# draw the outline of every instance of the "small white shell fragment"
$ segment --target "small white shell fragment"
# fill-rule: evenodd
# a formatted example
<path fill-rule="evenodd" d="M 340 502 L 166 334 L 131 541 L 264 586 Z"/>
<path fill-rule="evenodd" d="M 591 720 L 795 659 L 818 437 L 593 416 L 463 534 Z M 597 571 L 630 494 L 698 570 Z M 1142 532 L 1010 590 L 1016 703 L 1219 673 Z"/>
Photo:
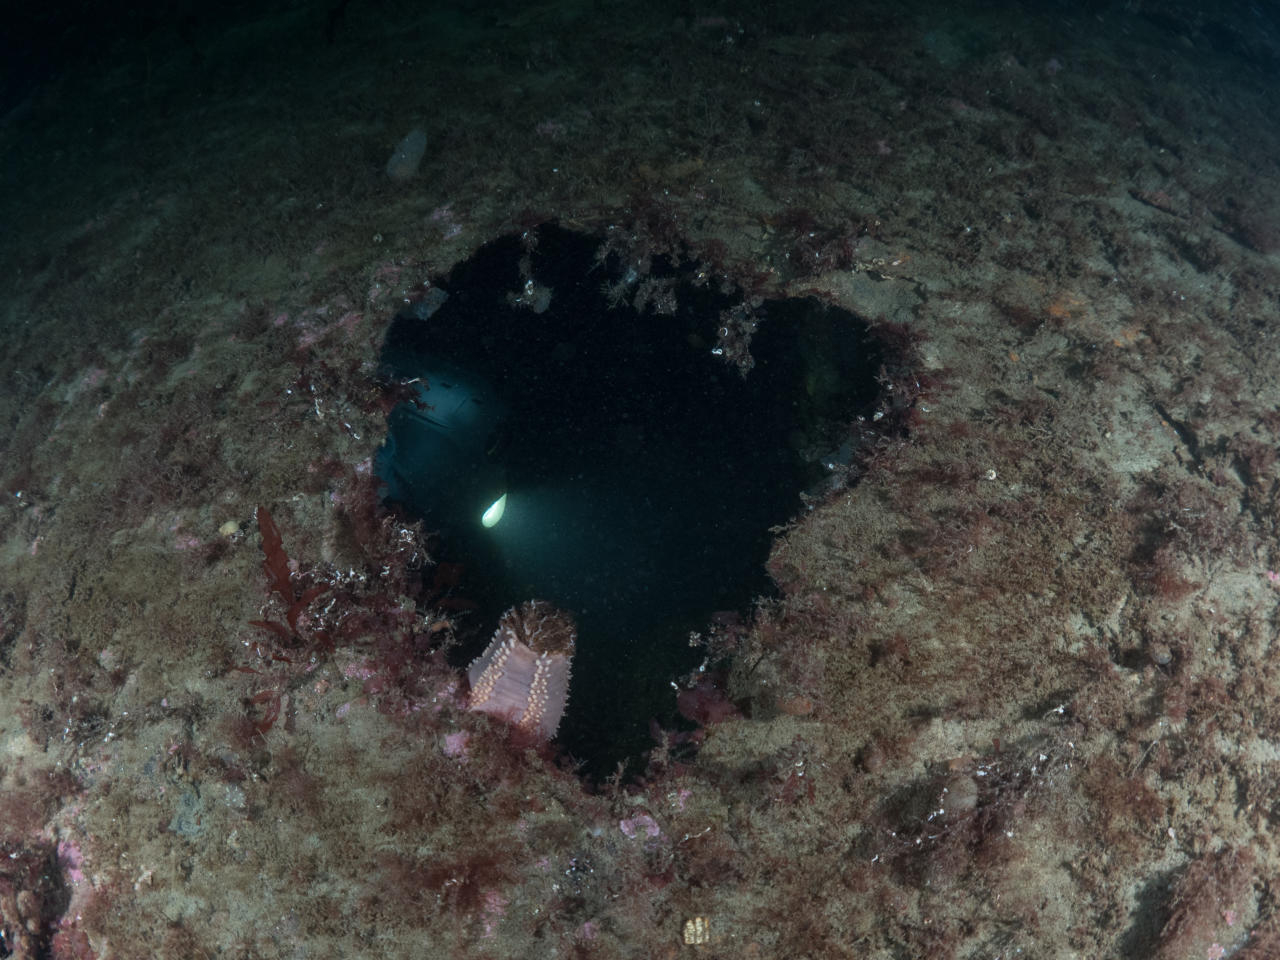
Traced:
<path fill-rule="evenodd" d="M 387 176 L 393 181 L 404 182 L 413 178 L 417 173 L 427 147 L 427 135 L 422 129 L 414 128 L 400 141 L 386 166 Z"/>

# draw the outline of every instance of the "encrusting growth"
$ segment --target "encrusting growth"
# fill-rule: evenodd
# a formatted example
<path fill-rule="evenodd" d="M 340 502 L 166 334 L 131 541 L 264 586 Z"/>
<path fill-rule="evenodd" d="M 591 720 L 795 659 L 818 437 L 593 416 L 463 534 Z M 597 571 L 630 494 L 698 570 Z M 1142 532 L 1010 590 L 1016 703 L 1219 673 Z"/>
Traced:
<path fill-rule="evenodd" d="M 554 737 L 567 702 L 571 661 L 576 641 L 576 625 L 568 614 L 543 601 L 532 600 L 505 612 L 487 649 L 469 667 L 468 676 L 471 685 L 468 708 L 495 716 L 540 739 L 546 740 Z"/>

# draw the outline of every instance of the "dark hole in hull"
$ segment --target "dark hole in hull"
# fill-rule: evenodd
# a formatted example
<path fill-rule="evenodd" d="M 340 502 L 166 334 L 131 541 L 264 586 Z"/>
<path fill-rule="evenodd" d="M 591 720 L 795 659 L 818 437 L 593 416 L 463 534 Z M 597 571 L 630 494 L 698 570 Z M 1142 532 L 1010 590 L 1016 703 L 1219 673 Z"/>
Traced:
<path fill-rule="evenodd" d="M 673 681 L 697 668 L 705 654 L 688 641 L 722 610 L 748 615 L 754 599 L 772 592 L 765 565 L 774 528 L 803 510 L 800 492 L 821 484 L 833 461 L 848 457 L 852 423 L 875 404 L 881 353 L 857 317 L 810 300 L 767 301 L 754 313 L 763 319 L 749 342 L 753 367 L 745 374 L 714 351 L 743 295 L 708 284 L 694 263 L 629 264 L 616 254 L 601 255 L 597 239 L 546 225 L 531 236 L 498 239 L 458 266 L 426 299 L 407 307 L 392 323 L 381 357 L 383 375 L 403 382 L 416 378 L 422 404 L 401 403 L 390 417 L 389 438 L 376 460 L 390 503 L 441 533 L 437 557 L 463 566 L 462 595 L 476 608 L 463 619 L 475 633 L 458 663 L 477 655 L 504 609 L 529 598 L 543 599 L 573 613 L 580 627 L 568 708 L 556 739 L 592 776 L 601 777 L 652 747 L 651 724 L 678 729 Z M 487 529 L 480 517 L 503 491 L 507 496 L 502 518 Z"/>

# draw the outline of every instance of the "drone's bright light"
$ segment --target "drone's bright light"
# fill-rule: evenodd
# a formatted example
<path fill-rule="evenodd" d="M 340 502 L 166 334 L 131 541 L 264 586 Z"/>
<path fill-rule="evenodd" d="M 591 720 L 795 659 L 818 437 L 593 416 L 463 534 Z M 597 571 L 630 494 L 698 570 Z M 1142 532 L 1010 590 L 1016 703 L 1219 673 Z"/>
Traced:
<path fill-rule="evenodd" d="M 482 515 L 481 519 L 482 525 L 486 528 L 492 528 L 500 521 L 504 513 L 508 494 L 504 493 L 487 508 Z"/>

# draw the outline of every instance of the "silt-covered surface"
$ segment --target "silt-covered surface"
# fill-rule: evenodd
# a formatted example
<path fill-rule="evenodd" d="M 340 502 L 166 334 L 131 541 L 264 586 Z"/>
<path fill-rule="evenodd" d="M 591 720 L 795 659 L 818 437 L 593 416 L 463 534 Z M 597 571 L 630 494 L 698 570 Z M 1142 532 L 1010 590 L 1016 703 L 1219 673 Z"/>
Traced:
<path fill-rule="evenodd" d="M 858 11 L 510 5 L 477 12 L 355 5 L 195 19 L 133 18 L 74 50 L 4 105 L 0 396 L 0 943 L 15 957 L 1042 957 L 1265 958 L 1280 950 L 1272 837 L 1279 718 L 1274 660 L 1280 359 L 1274 349 L 1280 246 L 1273 112 L 1278 28 L 1247 6 L 1207 18 L 1179 5 Z M 583 783 L 557 748 L 517 743 L 497 721 L 465 709 L 465 676 L 448 655 L 466 624 L 421 531 L 380 509 L 371 465 L 395 394 L 375 374 L 390 318 L 485 243 L 551 222 L 593 235 L 636 266 L 640 309 L 660 310 L 662 290 L 642 283 L 655 258 L 687 258 L 747 302 L 810 297 L 866 320 L 886 351 L 879 414 L 848 425 L 852 460 L 778 532 L 767 566 L 776 593 L 700 632 L 711 679 L 684 703 L 700 728 L 672 730 L 618 780 Z M 258 507 L 279 527 L 298 610 L 268 588 Z M 421 166 L 389 176 L 388 161 L 411 130 L 426 134 Z"/>

